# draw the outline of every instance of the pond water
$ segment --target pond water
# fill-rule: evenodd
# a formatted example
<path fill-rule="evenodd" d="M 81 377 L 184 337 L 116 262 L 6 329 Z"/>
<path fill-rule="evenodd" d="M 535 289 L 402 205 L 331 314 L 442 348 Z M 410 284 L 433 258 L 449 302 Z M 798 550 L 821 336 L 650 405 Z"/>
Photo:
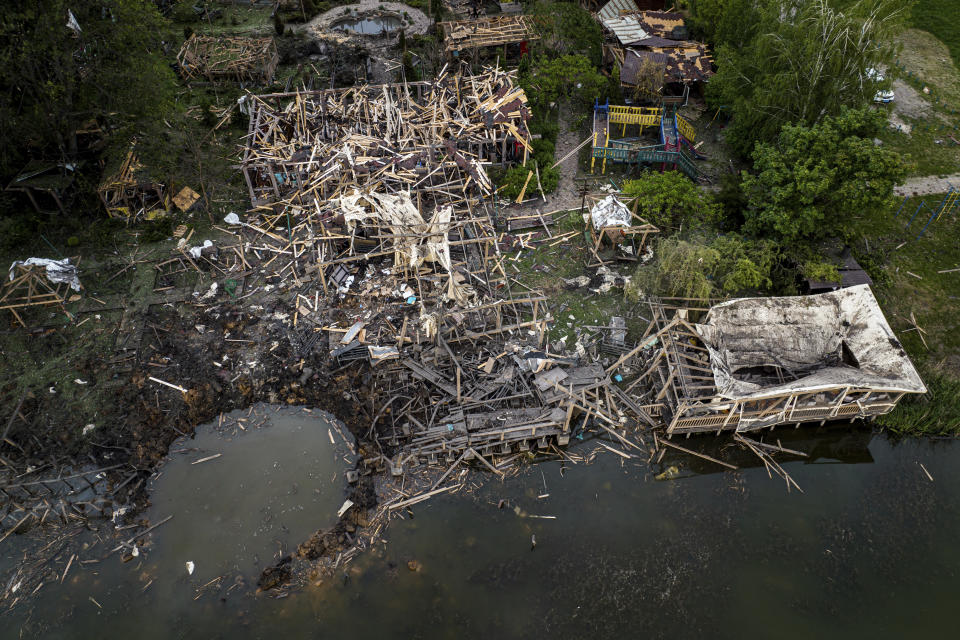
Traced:
<path fill-rule="evenodd" d="M 331 25 L 332 30 L 344 31 L 355 34 L 362 35 L 381 35 L 387 33 L 391 33 L 399 29 L 402 25 L 400 18 L 389 15 L 374 15 L 360 18 L 348 18 L 337 21 Z"/>
<path fill-rule="evenodd" d="M 960 447 L 956 441 L 904 440 L 842 428 L 773 432 L 784 446 L 809 452 L 811 457 L 783 463 L 804 492 L 790 491 L 747 456 L 736 460 L 739 471 L 727 471 L 685 456 L 664 461 L 680 469 L 675 480 L 654 481 L 659 468 L 603 452 L 589 465 L 558 461 L 529 465 L 519 475 L 502 481 L 491 478 L 458 495 L 441 495 L 413 508 L 413 517 L 393 521 L 381 535 L 384 540 L 331 579 L 280 599 L 252 593 L 257 571 L 315 529 L 329 524 L 344 495 L 342 454 L 331 448 L 326 426 L 313 413 L 288 430 L 266 427 L 256 447 L 269 455 L 229 458 L 253 433 L 239 434 L 233 442 L 177 455 L 158 480 L 151 521 L 174 512 L 175 518 L 152 533 L 154 548 L 125 565 L 117 555 L 73 569 L 67 582 L 43 588 L 31 612 L 21 609 L 5 616 L 0 636 L 61 638 L 135 634 L 139 637 L 269 638 L 274 636 L 349 638 L 530 638 L 713 637 L 858 638 L 950 635 L 955 624 L 950 614 L 960 566 L 960 483 Z M 277 461 L 290 475 L 255 470 L 263 457 Z M 221 573 L 231 574 L 217 589 L 200 588 Z M 219 451 L 223 457 L 196 465 L 188 463 Z M 220 491 L 243 498 L 228 508 Z M 575 443 L 581 454 L 595 449 L 594 442 Z M 192 577 L 183 568 L 187 559 L 197 562 Z M 683 442 L 703 449 L 706 438 Z M 276 457 L 289 450 L 294 462 Z"/>

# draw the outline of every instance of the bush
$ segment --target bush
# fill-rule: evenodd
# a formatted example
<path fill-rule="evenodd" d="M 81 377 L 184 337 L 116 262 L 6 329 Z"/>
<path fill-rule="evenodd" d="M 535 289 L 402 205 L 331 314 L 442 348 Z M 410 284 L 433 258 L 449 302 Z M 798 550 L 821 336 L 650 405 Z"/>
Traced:
<path fill-rule="evenodd" d="M 539 45 L 554 54 L 561 54 L 575 53 L 585 57 L 592 66 L 597 66 L 601 63 L 603 35 L 601 27 L 589 12 L 572 2 L 546 2 L 540 1 L 527 11 L 536 17 L 541 37 Z"/>
<path fill-rule="evenodd" d="M 548 107 L 553 103 L 557 103 L 563 98 L 569 98 L 579 102 L 579 107 L 585 107 L 593 103 L 596 98 L 605 100 L 608 95 L 609 83 L 607 77 L 600 73 L 587 57 L 580 55 L 566 55 L 559 57 L 549 58 L 545 56 L 540 57 L 531 67 L 529 76 L 521 77 L 520 82 L 525 89 L 534 109 Z"/>
<path fill-rule="evenodd" d="M 532 141 L 533 153 L 533 159 L 541 168 L 542 173 L 544 168 L 548 168 L 554 163 L 555 151 L 555 146 L 553 141 L 541 138 Z"/>
<path fill-rule="evenodd" d="M 532 134 L 541 136 L 540 140 L 549 142 L 555 144 L 559 131 L 559 125 L 555 117 L 551 117 L 551 111 L 545 111 L 541 117 L 536 117 L 528 123 L 528 128 Z"/>
<path fill-rule="evenodd" d="M 538 193 L 536 173 L 533 163 L 528 162 L 527 166 L 516 166 L 509 169 L 495 180 L 495 171 L 489 171 L 488 175 L 495 184 L 500 183 L 503 188 L 499 192 L 500 196 L 509 200 L 515 200 L 520 194 L 530 172 L 534 173 L 526 187 L 525 197 Z M 560 175 L 558 169 L 551 169 L 549 165 L 539 167 L 540 181 L 544 193 L 550 193 L 556 190 L 559 184 Z"/>
<path fill-rule="evenodd" d="M 841 279 L 837 265 L 835 263 L 815 258 L 803 263 L 800 267 L 800 273 L 806 278 L 813 280 L 824 282 L 835 282 L 839 283 Z"/>
<path fill-rule="evenodd" d="M 559 170 L 548 165 L 544 166 L 546 167 L 540 169 L 541 181 L 541 185 L 545 193 L 553 193 L 559 186 L 560 175 Z"/>
<path fill-rule="evenodd" d="M 744 175 L 742 188 L 749 204 L 745 212 L 747 229 L 753 233 L 762 233 L 781 238 L 786 243 L 797 244 L 830 236 L 842 236 L 848 231 L 848 221 L 864 211 L 880 210 L 891 205 L 893 185 L 903 182 L 905 169 L 898 153 L 873 144 L 873 137 L 886 125 L 884 112 L 867 108 L 858 110 L 843 110 L 838 117 L 826 117 L 816 126 L 786 125 L 780 132 L 775 144 L 758 143 L 753 154 L 755 174 Z"/>
<path fill-rule="evenodd" d="M 660 239 L 655 248 L 656 261 L 651 265 L 639 267 L 634 278 L 634 288 L 627 292 L 635 298 L 646 293 L 704 299 L 720 295 L 753 294 L 769 290 L 773 283 L 772 275 L 780 261 L 779 246 L 769 241 L 756 241 L 733 235 L 728 235 L 710 239 L 698 238 L 689 239 L 671 238 Z"/>
<path fill-rule="evenodd" d="M 637 179 L 624 181 L 623 196 L 639 198 L 638 214 L 649 222 L 661 228 L 661 231 L 674 230 L 693 224 L 713 224 L 718 221 L 720 208 L 713 199 L 680 173 L 675 171 L 662 172 L 646 172 Z"/>
<path fill-rule="evenodd" d="M 171 20 L 177 23 L 185 23 L 183 24 L 193 23 L 199 21 L 199 17 L 194 8 L 194 3 L 189 1 L 181 1 L 176 4 L 170 13 Z"/>

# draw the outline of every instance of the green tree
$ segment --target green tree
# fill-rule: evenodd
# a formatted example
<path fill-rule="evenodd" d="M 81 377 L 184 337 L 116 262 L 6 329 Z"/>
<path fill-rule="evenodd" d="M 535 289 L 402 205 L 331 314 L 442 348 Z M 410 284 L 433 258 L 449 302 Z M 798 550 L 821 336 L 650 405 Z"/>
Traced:
<path fill-rule="evenodd" d="M 699 188 L 679 172 L 670 171 L 662 173 L 648 171 L 635 180 L 626 180 L 623 185 L 623 195 L 630 198 L 638 198 L 637 214 L 664 231 L 678 229 L 683 226 L 713 224 L 718 220 L 720 209 L 711 196 Z"/>
<path fill-rule="evenodd" d="M 771 141 L 783 125 L 794 123 L 814 125 L 825 117 L 838 114 L 843 107 L 857 108 L 870 102 L 879 87 L 866 71 L 889 63 L 895 50 L 895 36 L 902 29 L 909 14 L 910 3 L 899 0 L 858 0 L 838 10 L 825 0 L 773 0 L 764 8 L 755 35 L 747 46 L 739 48 L 726 43 L 717 49 L 716 57 L 719 70 L 708 87 L 709 99 L 732 109 L 733 120 L 726 134 L 728 143 L 740 154 L 749 155 L 756 141 Z"/>
<path fill-rule="evenodd" d="M 741 294 L 753 294 L 771 289 L 772 274 L 780 259 L 779 249 L 775 243 L 767 240 L 749 240 L 733 234 L 711 238 L 696 236 L 684 239 L 675 236 L 659 240 L 654 251 L 656 258 L 653 264 L 638 267 L 627 294 L 633 297 L 646 293 L 658 295 L 686 297 L 700 299 Z"/>
<path fill-rule="evenodd" d="M 552 103 L 557 103 L 563 98 L 573 98 L 580 102 L 580 108 L 592 103 L 595 98 L 605 99 L 610 87 L 608 78 L 600 73 L 584 55 L 569 54 L 557 57 L 540 56 L 533 62 L 521 69 L 520 82 L 525 91 L 535 113 L 548 110 Z"/>
<path fill-rule="evenodd" d="M 602 28 L 590 13 L 573 2 L 549 2 L 539 1 L 527 10 L 535 18 L 540 37 L 537 46 L 553 55 L 579 54 L 585 56 L 593 67 L 601 64 L 603 36 Z"/>
<path fill-rule="evenodd" d="M 774 144 L 759 143 L 753 154 L 755 175 L 744 175 L 742 187 L 748 203 L 745 226 L 747 232 L 769 234 L 791 243 L 820 239 L 832 235 L 843 237 L 847 220 L 866 210 L 888 207 L 892 199 L 892 187 L 903 181 L 905 170 L 899 154 L 874 144 L 873 138 L 885 124 L 884 112 L 866 108 L 857 110 L 843 109 L 838 117 L 828 117 L 815 126 L 786 125 Z"/>
<path fill-rule="evenodd" d="M 698 38 L 714 46 L 727 45 L 739 49 L 746 47 L 756 34 L 761 22 L 764 8 L 769 4 L 771 0 L 689 0 L 690 18 L 687 22 L 693 34 Z"/>
<path fill-rule="evenodd" d="M 0 104 L 0 173 L 7 174 L 18 169 L 31 156 L 45 155 L 67 157 L 76 150 L 76 130 L 80 124 L 93 118 L 105 118 L 114 126 L 126 125 L 141 119 L 158 119 L 173 103 L 175 81 L 172 71 L 162 54 L 162 34 L 167 26 L 153 2 L 138 0 L 6 0 L 0 11 Z M 68 28 L 68 10 L 73 13 L 80 30 Z"/>

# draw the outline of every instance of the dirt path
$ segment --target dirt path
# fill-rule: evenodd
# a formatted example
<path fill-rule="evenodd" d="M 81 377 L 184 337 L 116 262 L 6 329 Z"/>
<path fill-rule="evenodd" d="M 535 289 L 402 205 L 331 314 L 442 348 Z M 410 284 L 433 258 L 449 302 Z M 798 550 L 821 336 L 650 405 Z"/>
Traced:
<path fill-rule="evenodd" d="M 943 177 L 935 176 L 927 176 L 911 178 L 907 179 L 904 185 L 898 186 L 894 188 L 894 194 L 901 196 L 914 196 L 945 193 L 949 191 L 952 187 L 960 188 L 960 173 L 956 173 Z"/>
<path fill-rule="evenodd" d="M 546 195 L 546 201 L 542 198 L 537 189 L 535 177 L 527 188 L 526 202 L 522 205 L 510 204 L 507 212 L 510 217 L 534 213 L 538 210 L 542 213 L 575 209 L 579 209 L 581 202 L 574 179 L 577 175 L 579 153 L 574 153 L 557 166 L 560 176 L 557 189 L 552 193 Z M 570 131 L 570 122 L 562 109 L 558 118 L 559 130 L 555 147 L 555 161 L 563 158 L 577 147 L 583 140 L 579 131 Z"/>
<path fill-rule="evenodd" d="M 556 167 L 560 173 L 560 179 L 557 190 L 547 196 L 547 205 L 550 210 L 579 208 L 580 200 L 574 181 L 578 170 L 578 159 L 579 153 L 575 153 Z M 556 144 L 555 153 L 556 160 L 562 159 L 581 143 L 580 132 L 576 131 L 570 131 L 570 123 L 566 115 L 565 110 L 561 109 L 559 116 L 559 131 Z"/>

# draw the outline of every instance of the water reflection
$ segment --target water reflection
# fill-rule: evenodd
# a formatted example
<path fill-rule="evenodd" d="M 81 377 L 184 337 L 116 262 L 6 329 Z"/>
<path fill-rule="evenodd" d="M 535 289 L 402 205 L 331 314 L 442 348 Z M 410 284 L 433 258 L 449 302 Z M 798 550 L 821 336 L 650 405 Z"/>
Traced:
<path fill-rule="evenodd" d="M 386 15 L 379 15 L 360 18 L 349 18 L 338 21 L 332 25 L 332 29 L 362 35 L 381 35 L 387 33 L 391 33 L 399 29 L 402 23 L 400 19 L 394 16 Z"/>

